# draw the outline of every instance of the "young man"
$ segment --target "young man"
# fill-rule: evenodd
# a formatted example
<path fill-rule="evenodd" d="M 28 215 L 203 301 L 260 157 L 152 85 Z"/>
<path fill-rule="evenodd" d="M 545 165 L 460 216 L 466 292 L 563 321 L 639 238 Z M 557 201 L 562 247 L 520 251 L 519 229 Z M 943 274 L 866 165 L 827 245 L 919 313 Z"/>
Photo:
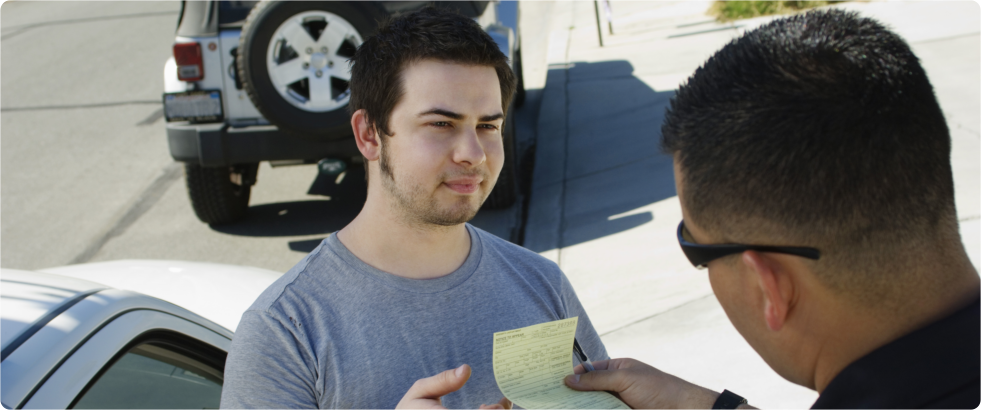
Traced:
<path fill-rule="evenodd" d="M 492 333 L 549 321 L 579 316 L 578 339 L 590 356 L 605 357 L 606 351 L 564 274 L 547 259 L 466 224 L 476 213 L 494 185 L 504 160 L 501 127 L 517 82 L 504 55 L 474 21 L 455 13 L 431 8 L 392 19 L 362 44 L 353 59 L 351 86 L 352 125 L 359 149 L 367 161 L 368 195 L 362 211 L 347 227 L 325 239 L 321 245 L 262 294 L 243 316 L 228 357 L 221 407 L 242 408 L 394 408 L 415 381 L 458 366 L 462 389 L 441 399 L 447 407 L 472 408 L 501 399 L 492 368 Z"/>
<path fill-rule="evenodd" d="M 693 264 L 706 266 L 714 293 L 736 329 L 775 371 L 786 379 L 820 392 L 814 408 L 976 408 L 981 400 L 979 278 L 962 245 L 955 211 L 948 127 L 924 71 L 904 40 L 877 23 L 837 9 L 780 19 L 732 41 L 708 60 L 677 92 L 662 128 L 662 147 L 674 155 L 676 184 L 684 219 L 678 230 L 679 243 Z M 599 371 L 567 377 L 566 383 L 577 390 L 612 390 L 634 408 L 734 408 L 744 402 L 735 394 L 709 391 L 629 358 L 594 363 Z"/>

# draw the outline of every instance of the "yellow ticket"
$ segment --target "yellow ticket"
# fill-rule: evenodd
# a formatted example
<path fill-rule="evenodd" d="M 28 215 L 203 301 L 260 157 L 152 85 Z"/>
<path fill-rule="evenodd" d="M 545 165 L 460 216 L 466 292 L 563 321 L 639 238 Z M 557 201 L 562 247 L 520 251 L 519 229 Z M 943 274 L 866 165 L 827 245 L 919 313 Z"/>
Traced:
<path fill-rule="evenodd" d="M 493 356 L 493 364 L 496 381 L 502 393 L 516 405 L 529 409 L 629 409 L 629 407 L 610 393 L 601 391 L 583 392 L 574 390 L 566 386 L 563 381 L 564 377 L 573 373 L 572 356 L 574 339 L 579 317 L 544 323 L 523 328 L 494 333 Z"/>

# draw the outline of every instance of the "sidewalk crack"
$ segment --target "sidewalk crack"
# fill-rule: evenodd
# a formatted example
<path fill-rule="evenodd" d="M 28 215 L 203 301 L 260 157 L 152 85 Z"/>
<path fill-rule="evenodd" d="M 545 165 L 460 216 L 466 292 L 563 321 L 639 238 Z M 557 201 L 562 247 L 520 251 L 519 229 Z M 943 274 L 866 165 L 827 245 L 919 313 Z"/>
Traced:
<path fill-rule="evenodd" d="M 703 300 L 710 297 L 714 297 L 714 293 L 709 293 L 709 294 L 701 296 L 671 308 L 654 314 L 637 320 L 609 331 L 600 334 L 600 337 L 606 336 L 629 327 L 647 320 L 676 310 L 689 305 Z"/>
<path fill-rule="evenodd" d="M 570 27 L 566 47 L 564 58 L 565 65 L 564 72 L 565 70 L 563 89 L 565 112 L 564 119 L 565 137 L 563 146 L 562 181 L 562 190 L 560 198 L 559 223 L 556 264 L 561 267 L 562 257 L 564 245 L 565 221 L 565 212 L 567 185 L 568 163 L 569 159 L 568 154 L 570 117 L 569 78 L 569 55 L 572 39 L 572 27 Z"/>

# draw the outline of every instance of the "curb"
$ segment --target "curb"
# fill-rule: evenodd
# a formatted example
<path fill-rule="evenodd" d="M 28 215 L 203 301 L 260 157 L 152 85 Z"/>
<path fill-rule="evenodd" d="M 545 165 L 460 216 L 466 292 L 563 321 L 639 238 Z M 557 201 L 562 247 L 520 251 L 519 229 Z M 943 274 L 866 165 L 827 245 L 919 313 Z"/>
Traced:
<path fill-rule="evenodd" d="M 569 37 L 569 31 L 557 31 L 552 33 L 549 40 L 548 67 L 545 86 L 543 91 L 537 127 L 537 136 L 531 194 L 527 214 L 527 219 L 523 246 L 559 264 L 561 245 L 561 233 L 564 205 L 568 129 L 566 84 L 568 79 L 568 66 L 566 62 Z"/>

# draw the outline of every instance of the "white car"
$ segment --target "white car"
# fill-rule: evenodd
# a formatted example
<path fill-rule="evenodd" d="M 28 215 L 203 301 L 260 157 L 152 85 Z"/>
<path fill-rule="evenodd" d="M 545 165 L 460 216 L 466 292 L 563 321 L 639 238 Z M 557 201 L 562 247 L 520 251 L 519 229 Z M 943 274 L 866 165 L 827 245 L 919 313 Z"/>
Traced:
<path fill-rule="evenodd" d="M 262 291 L 282 274 L 264 269 L 206 263 L 142 260 L 124 260 L 45 269 L 37 272 L 3 269 L 0 273 L 2 300 L 0 339 L 0 401 L 5 408 L 218 408 L 220 401 L 225 358 L 241 315 Z"/>

